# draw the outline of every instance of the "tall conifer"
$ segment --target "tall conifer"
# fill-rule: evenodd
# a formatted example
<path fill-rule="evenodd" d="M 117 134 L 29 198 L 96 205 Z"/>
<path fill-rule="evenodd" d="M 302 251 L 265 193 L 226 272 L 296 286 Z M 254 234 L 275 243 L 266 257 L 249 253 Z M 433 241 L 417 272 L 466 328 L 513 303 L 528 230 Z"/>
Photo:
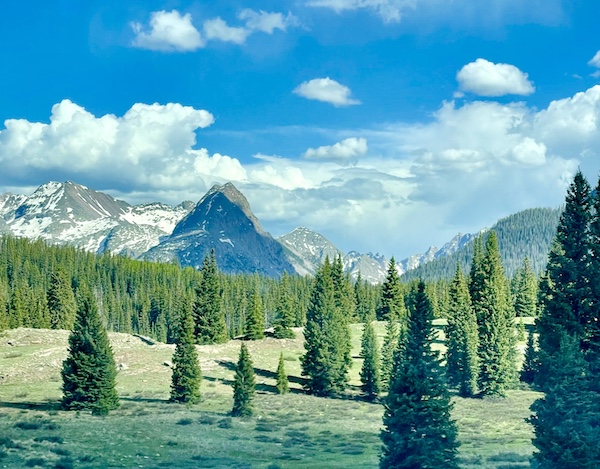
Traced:
<path fill-rule="evenodd" d="M 50 284 L 47 293 L 47 304 L 50 316 L 50 324 L 53 329 L 72 329 L 77 311 L 77 307 L 74 294 L 71 285 L 71 283 L 66 274 L 61 268 L 52 273 Z"/>
<path fill-rule="evenodd" d="M 377 310 L 377 319 L 382 320 L 388 320 L 391 318 L 404 322 L 405 321 L 406 313 L 402 291 L 401 289 L 399 276 L 394 257 L 392 257 L 389 263 L 386 278 L 382 286 L 380 304 Z"/>
<path fill-rule="evenodd" d="M 380 375 L 380 359 L 378 346 L 374 329 L 371 320 L 367 320 L 364 327 L 361 343 L 361 356 L 363 359 L 362 367 L 360 372 L 361 386 L 363 392 L 369 400 L 375 399 L 381 390 Z"/>
<path fill-rule="evenodd" d="M 446 365 L 446 371 L 449 384 L 458 387 L 461 396 L 473 396 L 476 392 L 479 370 L 478 347 L 478 329 L 476 317 L 471 305 L 467 283 L 464 275 L 457 262 L 456 272 L 449 289 L 448 324 L 446 331 L 447 348 Z"/>
<path fill-rule="evenodd" d="M 380 435 L 384 446 L 379 465 L 383 469 L 391 468 L 422 469 L 455 469 L 459 466 L 456 460 L 458 444 L 456 424 L 450 417 L 452 407 L 442 371 L 438 352 L 431 349 L 435 334 L 432 327 L 433 312 L 431 304 L 425 292 L 425 285 L 421 280 L 412 300 L 405 343 L 396 354 L 389 392 L 384 402 L 383 430 Z"/>
<path fill-rule="evenodd" d="M 252 361 L 246 345 L 242 342 L 238 359 L 233 385 L 234 400 L 232 412 L 233 416 L 247 417 L 253 415 L 253 401 L 255 393 L 255 376 Z"/>
<path fill-rule="evenodd" d="M 194 325 L 189 304 L 183 300 L 180 301 L 179 324 L 179 328 L 176 346 L 173 356 L 171 388 L 170 397 L 170 401 L 174 402 L 194 404 L 198 403 L 201 397 L 200 388 L 202 376 L 193 334 Z"/>
<path fill-rule="evenodd" d="M 62 369 L 63 395 L 61 407 L 68 410 L 91 410 L 93 414 L 104 415 L 119 406 L 118 396 L 115 388 L 116 370 L 113 353 L 93 295 L 86 287 L 81 295 L 73 329 L 69 337 L 68 357 L 64 360 Z"/>
<path fill-rule="evenodd" d="M 196 293 L 193 305 L 193 317 L 195 324 L 195 330 L 194 332 L 196 343 L 201 344 L 211 344 L 227 342 L 228 338 L 227 328 L 223 311 L 222 310 L 221 290 L 214 249 L 204 259 L 201 272 L 202 276 L 200 284 L 196 289 Z"/>
<path fill-rule="evenodd" d="M 400 339 L 400 334 L 398 325 L 398 321 L 394 318 L 390 318 L 386 323 L 386 334 L 383 342 L 381 356 L 381 387 L 382 391 L 387 391 L 394 362 L 394 357 L 398 348 Z"/>
<path fill-rule="evenodd" d="M 251 294 L 249 304 L 249 309 L 246 321 L 245 333 L 248 340 L 259 340 L 264 338 L 265 320 L 263 306 L 258 284 L 256 284 Z"/>
<path fill-rule="evenodd" d="M 274 336 L 279 339 L 288 338 L 292 339 L 296 336 L 291 328 L 294 326 L 295 319 L 294 306 L 290 285 L 290 278 L 286 271 L 281 277 L 279 282 L 276 309 L 276 318 L 274 326 Z"/>

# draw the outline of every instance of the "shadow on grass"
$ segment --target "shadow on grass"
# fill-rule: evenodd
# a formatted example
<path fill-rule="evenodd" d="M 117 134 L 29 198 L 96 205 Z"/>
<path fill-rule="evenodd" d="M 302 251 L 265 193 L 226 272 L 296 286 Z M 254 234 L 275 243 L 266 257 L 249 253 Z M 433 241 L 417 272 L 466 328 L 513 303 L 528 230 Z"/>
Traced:
<path fill-rule="evenodd" d="M 14 402 L 0 401 L 0 408 L 7 408 L 27 410 L 50 411 L 57 411 L 61 410 L 60 401 L 33 402 L 27 401 Z"/>

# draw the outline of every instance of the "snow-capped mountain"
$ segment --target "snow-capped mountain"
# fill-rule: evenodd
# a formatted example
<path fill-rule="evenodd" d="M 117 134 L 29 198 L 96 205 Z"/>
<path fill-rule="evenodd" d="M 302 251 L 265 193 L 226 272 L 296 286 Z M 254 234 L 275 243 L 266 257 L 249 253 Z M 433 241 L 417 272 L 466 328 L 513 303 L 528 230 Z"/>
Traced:
<path fill-rule="evenodd" d="M 159 243 L 160 238 L 170 234 L 177 222 L 186 215 L 191 208 L 189 204 L 182 204 L 174 208 L 164 204 L 148 204 L 137 206 L 132 206 L 107 194 L 93 190 L 68 180 L 64 183 L 50 182 L 42 185 L 30 196 L 6 194 L 0 196 L 0 230 L 20 237 L 39 238 L 58 244 L 71 244 L 89 251 L 101 253 L 107 250 L 136 257 Z"/>
<path fill-rule="evenodd" d="M 283 272 L 294 273 L 294 268 L 285 257 L 282 246 L 263 229 L 251 210 L 248 201 L 230 182 L 224 185 L 215 185 L 175 227 L 171 235 L 142 256 L 148 260 L 163 261 L 176 260 L 183 266 L 201 267 L 204 259 L 210 250 L 214 249 L 218 267 L 225 273 L 257 273 L 278 278 Z"/>
<path fill-rule="evenodd" d="M 329 240 L 322 235 L 304 227 L 298 227 L 288 234 L 278 237 L 277 240 L 282 246 L 289 261 L 293 266 L 298 274 L 303 275 L 314 275 L 319 266 L 324 262 L 327 257 L 332 260 L 339 255 L 344 255 Z"/>

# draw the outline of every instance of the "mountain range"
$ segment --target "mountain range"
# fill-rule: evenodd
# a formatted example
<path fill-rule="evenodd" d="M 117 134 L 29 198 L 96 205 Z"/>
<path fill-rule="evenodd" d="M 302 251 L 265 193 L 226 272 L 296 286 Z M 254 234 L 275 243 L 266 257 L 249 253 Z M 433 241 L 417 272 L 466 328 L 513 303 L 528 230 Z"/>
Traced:
<path fill-rule="evenodd" d="M 174 207 L 161 203 L 133 205 L 67 180 L 67 183 L 50 182 L 42 185 L 30 196 L 9 194 L 0 194 L 0 232 L 22 237 L 43 239 L 51 243 L 72 245 L 97 253 L 110 252 L 135 258 L 166 262 L 177 261 L 181 266 L 201 267 L 203 259 L 210 250 L 214 249 L 218 265 L 225 273 L 256 273 L 276 277 L 285 272 L 303 275 L 314 274 L 326 257 L 342 256 L 345 270 L 356 278 L 360 272 L 361 278 L 372 283 L 380 283 L 387 273 L 388 259 L 379 254 L 352 252 L 344 253 L 325 237 L 305 227 L 300 227 L 276 239 L 263 229 L 243 194 L 230 183 L 214 186 L 195 204 L 187 200 Z M 422 254 L 417 254 L 396 262 L 400 275 L 418 268 L 455 257 L 466 250 L 475 234 L 458 234 L 440 249 L 432 247 Z M 556 229 L 555 224 L 544 231 L 549 233 Z"/>

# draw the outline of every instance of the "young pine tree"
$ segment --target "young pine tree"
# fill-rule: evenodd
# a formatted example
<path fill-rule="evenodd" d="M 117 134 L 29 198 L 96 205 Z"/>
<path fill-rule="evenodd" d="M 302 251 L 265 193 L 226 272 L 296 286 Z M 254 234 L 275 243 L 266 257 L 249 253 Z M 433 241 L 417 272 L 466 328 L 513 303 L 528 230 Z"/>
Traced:
<path fill-rule="evenodd" d="M 193 334 L 194 325 L 189 305 L 185 301 L 181 301 L 181 305 L 179 315 L 179 328 L 175 351 L 173 355 L 172 376 L 170 399 L 171 402 L 194 404 L 198 403 L 201 397 L 200 388 L 202 376 Z"/>
<path fill-rule="evenodd" d="M 446 386 L 438 352 L 431 348 L 435 336 L 432 327 L 433 312 L 431 304 L 425 292 L 425 284 L 421 281 L 418 285 L 411 306 L 405 345 L 401 346 L 395 356 L 393 371 L 388 394 L 384 401 L 383 429 L 381 435 L 383 446 L 379 464 L 382 469 L 392 468 L 397 469 L 458 469 L 458 464 L 456 460 L 458 446 L 456 425 L 449 416 L 452 407 Z"/>
<path fill-rule="evenodd" d="M 538 370 L 539 363 L 538 362 L 538 356 L 535 344 L 534 336 L 532 332 L 529 332 L 527 338 L 527 343 L 525 351 L 524 361 L 522 369 L 520 375 L 520 381 L 530 384 L 534 382 L 536 374 Z"/>
<path fill-rule="evenodd" d="M 200 284 L 196 289 L 196 293 L 193 305 L 193 317 L 195 324 L 195 328 L 194 335 L 197 344 L 206 344 L 225 343 L 228 339 L 227 327 L 222 309 L 221 300 L 220 284 L 214 249 L 205 257 L 201 271 L 202 277 Z"/>
<path fill-rule="evenodd" d="M 242 341 L 233 384 L 233 396 L 234 400 L 232 412 L 233 416 L 246 417 L 253 415 L 253 407 L 252 403 L 255 395 L 255 376 L 252 361 L 246 345 Z"/>
<path fill-rule="evenodd" d="M 61 408 L 68 410 L 91 410 L 93 414 L 104 415 L 119 406 L 118 396 L 115 388 L 116 370 L 113 353 L 94 298 L 90 290 L 84 289 L 78 301 L 78 308 L 73 329 L 69 337 L 68 357 L 64 360 L 62 369 L 63 393 Z"/>
<path fill-rule="evenodd" d="M 263 306 L 261 296 L 257 284 L 251 294 L 249 305 L 248 315 L 246 319 L 246 325 L 245 332 L 247 340 L 259 340 L 264 338 L 265 320 Z"/>
<path fill-rule="evenodd" d="M 449 289 L 448 324 L 446 331 L 447 350 L 446 361 L 446 374 L 450 385 L 458 388 L 460 395 L 464 397 L 473 396 L 477 389 L 477 379 L 479 372 L 478 347 L 478 333 L 477 320 L 471 305 L 466 278 L 457 263 L 456 272 Z"/>
<path fill-rule="evenodd" d="M 289 383 L 287 375 L 284 366 L 283 353 L 281 353 L 279 359 L 277 371 L 277 376 L 276 387 L 279 394 L 285 394 L 289 392 Z"/>
<path fill-rule="evenodd" d="M 377 397 L 381 390 L 380 375 L 380 360 L 378 346 L 374 329 L 370 319 L 365 324 L 362 337 L 361 357 L 363 358 L 363 364 L 360 373 L 360 377 L 362 385 L 361 388 L 368 400 L 372 400 Z"/>

